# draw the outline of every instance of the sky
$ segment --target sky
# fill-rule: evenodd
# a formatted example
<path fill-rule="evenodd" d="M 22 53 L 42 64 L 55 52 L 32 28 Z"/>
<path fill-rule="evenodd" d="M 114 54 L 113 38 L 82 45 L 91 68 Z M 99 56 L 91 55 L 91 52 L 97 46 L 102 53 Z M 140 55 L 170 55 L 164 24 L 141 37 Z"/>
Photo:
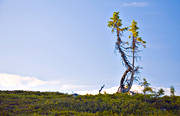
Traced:
<path fill-rule="evenodd" d="M 107 22 L 112 15 L 114 11 L 120 12 L 120 17 L 122 20 L 123 26 L 129 26 L 133 20 L 138 22 L 140 36 L 147 42 L 147 47 L 139 54 L 141 57 L 137 64 L 143 67 L 140 74 L 141 78 L 146 78 L 150 82 L 152 87 L 168 89 L 171 85 L 175 87 L 176 94 L 180 96 L 180 80 L 179 76 L 180 54 L 180 40 L 179 36 L 180 26 L 180 0 L 94 0 L 15 0 L 0 0 L 0 84 L 0 90 L 23 90 L 46 91 L 56 91 L 68 93 L 79 92 L 87 92 L 97 91 L 105 83 L 105 90 L 113 90 L 119 86 L 119 82 L 124 70 L 120 57 L 117 51 L 115 51 L 115 36 L 107 26 Z"/>

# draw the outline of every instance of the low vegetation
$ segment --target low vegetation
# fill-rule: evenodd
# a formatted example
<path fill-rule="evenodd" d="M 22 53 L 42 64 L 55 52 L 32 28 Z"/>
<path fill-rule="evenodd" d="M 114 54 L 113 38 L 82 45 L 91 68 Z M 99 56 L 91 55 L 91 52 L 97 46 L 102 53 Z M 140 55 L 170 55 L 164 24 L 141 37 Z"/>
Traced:
<path fill-rule="evenodd" d="M 59 116 L 69 116 L 73 115 L 78 116 L 131 116 L 138 116 L 142 115 L 149 116 L 178 116 L 180 115 L 180 96 L 167 96 L 159 97 L 152 95 L 146 94 L 148 95 L 139 94 L 131 95 L 118 93 L 116 94 L 109 94 L 87 95 L 70 95 L 57 92 L 42 92 L 22 91 L 0 91 L 0 116 L 13 116 L 17 115 L 22 116 L 38 116 L 42 115 Z"/>

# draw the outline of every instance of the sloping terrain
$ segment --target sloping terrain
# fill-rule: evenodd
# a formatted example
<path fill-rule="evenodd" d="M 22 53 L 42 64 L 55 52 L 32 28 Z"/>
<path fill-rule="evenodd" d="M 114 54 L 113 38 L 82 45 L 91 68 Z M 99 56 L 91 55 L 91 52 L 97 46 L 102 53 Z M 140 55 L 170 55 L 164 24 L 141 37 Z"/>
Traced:
<path fill-rule="evenodd" d="M 129 115 L 131 116 L 138 115 L 143 115 L 147 116 L 148 115 L 152 116 L 156 115 L 165 116 L 180 116 L 180 96 L 169 97 L 171 96 L 158 97 L 158 98 L 151 95 L 147 95 L 145 96 L 141 94 L 137 94 L 133 96 L 125 94 L 112 94 L 86 95 L 82 95 L 84 96 L 78 95 L 79 96 L 65 94 L 56 92 L 43 92 L 21 91 L 0 91 L 0 115 L 3 116 L 32 116 L 45 115 L 56 116 L 60 115 L 61 116 L 65 115 L 66 116 L 76 115 L 85 116 L 120 116 L 118 115 L 125 116 Z"/>

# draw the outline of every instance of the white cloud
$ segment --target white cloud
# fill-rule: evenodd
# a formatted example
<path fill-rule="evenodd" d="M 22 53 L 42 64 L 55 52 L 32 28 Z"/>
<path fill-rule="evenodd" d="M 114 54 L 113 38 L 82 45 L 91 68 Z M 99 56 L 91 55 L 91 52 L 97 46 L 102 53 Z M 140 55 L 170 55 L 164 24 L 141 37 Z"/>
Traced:
<path fill-rule="evenodd" d="M 76 91 L 76 93 L 83 95 L 88 94 L 92 94 L 93 95 L 98 94 L 99 90 L 90 90 L 88 91 Z M 106 88 L 108 89 L 103 89 L 102 92 L 107 92 L 105 93 L 111 94 L 116 93 L 118 89 L 118 86 L 114 86 L 116 87 Z M 139 85 L 133 85 L 131 89 L 131 91 L 136 91 L 134 92 L 142 93 L 143 87 L 142 87 Z"/>
<path fill-rule="evenodd" d="M 68 84 L 64 84 L 59 88 L 63 91 L 66 91 L 73 90 L 71 91 L 75 90 L 85 88 L 89 87 L 84 85 L 78 85 Z"/>
<path fill-rule="evenodd" d="M 92 87 L 92 86 L 81 85 L 77 85 L 62 83 L 59 82 L 61 81 L 49 81 L 41 80 L 35 77 L 23 76 L 12 74 L 0 73 L 0 90 L 26 90 L 43 91 L 56 91 L 68 93 L 72 93 L 74 90 L 74 92 L 82 95 L 89 94 L 94 94 L 92 95 L 98 94 L 99 90 L 100 89 L 90 90 L 86 90 L 83 89 L 88 89 Z M 116 87 L 113 87 L 105 89 L 102 90 L 102 94 L 105 90 L 106 93 L 112 94 L 117 92 L 118 86 L 114 86 Z M 139 85 L 133 85 L 131 89 L 131 91 L 138 92 L 138 93 L 142 93 L 143 87 L 142 87 Z M 161 88 L 165 91 L 165 95 L 170 95 L 170 88 L 160 87 L 153 87 L 152 86 L 153 90 L 157 91 Z M 84 91 L 78 91 L 80 90 L 84 90 Z"/>
<path fill-rule="evenodd" d="M 124 7 L 143 7 L 148 6 L 148 3 L 146 2 L 126 2 L 121 5 Z"/>
<path fill-rule="evenodd" d="M 92 94 L 93 95 L 98 94 L 99 90 L 90 90 L 88 91 L 76 91 L 76 93 L 83 95 L 88 94 Z M 131 91 L 133 91 L 137 93 L 142 93 L 143 89 L 143 87 L 139 85 L 133 85 L 131 89 Z M 114 86 L 116 87 L 112 87 L 107 89 L 103 89 L 102 92 L 104 92 L 104 91 L 109 94 L 112 94 L 117 92 L 118 86 Z M 170 88 L 161 87 L 152 87 L 154 91 L 157 91 L 161 88 L 165 91 L 165 95 L 170 95 Z"/>
<path fill-rule="evenodd" d="M 24 76 L 16 75 L 12 74 L 0 73 L 0 89 L 15 90 L 20 90 L 18 89 L 25 90 L 29 90 L 35 87 L 41 86 L 49 84 L 51 85 L 55 84 L 59 84 L 59 81 L 47 81 L 41 80 L 35 77 Z"/>
<path fill-rule="evenodd" d="M 81 90 L 83 88 L 87 88 L 90 86 L 80 85 L 76 85 L 64 83 L 62 80 L 61 82 L 57 80 L 51 81 L 40 80 L 40 79 L 36 77 L 24 76 L 12 74 L 2 73 L 0 73 L 0 90 L 23 90 L 40 91 L 56 91 L 68 93 L 72 93 L 72 91 L 79 90 Z"/>
<path fill-rule="evenodd" d="M 153 90 L 157 92 L 158 90 L 162 88 L 164 91 L 165 95 L 170 95 L 170 88 L 160 87 L 153 87 Z"/>

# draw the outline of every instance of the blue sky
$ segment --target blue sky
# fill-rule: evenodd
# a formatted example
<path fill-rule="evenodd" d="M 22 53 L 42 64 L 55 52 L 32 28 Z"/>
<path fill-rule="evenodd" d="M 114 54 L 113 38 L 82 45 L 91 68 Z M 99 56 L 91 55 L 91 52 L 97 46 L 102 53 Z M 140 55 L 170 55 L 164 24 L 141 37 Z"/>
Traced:
<path fill-rule="evenodd" d="M 138 63 L 144 68 L 141 71 L 141 78 L 146 77 L 152 86 L 168 88 L 172 85 L 174 86 L 178 94 L 180 94 L 180 80 L 179 76 L 180 54 L 179 38 L 180 22 L 180 0 L 174 0 L 173 1 L 167 0 L 110 0 L 41 0 L 0 0 L 0 79 L 9 79 L 2 82 L 5 83 L 12 82 L 6 85 L 0 83 L 0 89 L 25 89 L 42 90 L 70 92 L 74 91 L 99 89 L 101 85 L 105 84 L 105 88 L 110 88 L 119 85 L 119 81 L 124 70 L 118 52 L 114 52 L 114 47 L 115 37 L 107 26 L 107 22 L 112 15 L 114 11 L 118 11 L 125 27 L 129 25 L 133 19 L 137 21 L 140 29 L 140 36 L 147 41 L 147 48 L 143 50 L 140 54 L 142 57 Z M 40 85 L 29 86 L 33 79 L 41 83 Z M 13 86 L 16 81 L 19 85 L 17 84 Z M 29 84 L 26 83 L 27 79 Z"/>

